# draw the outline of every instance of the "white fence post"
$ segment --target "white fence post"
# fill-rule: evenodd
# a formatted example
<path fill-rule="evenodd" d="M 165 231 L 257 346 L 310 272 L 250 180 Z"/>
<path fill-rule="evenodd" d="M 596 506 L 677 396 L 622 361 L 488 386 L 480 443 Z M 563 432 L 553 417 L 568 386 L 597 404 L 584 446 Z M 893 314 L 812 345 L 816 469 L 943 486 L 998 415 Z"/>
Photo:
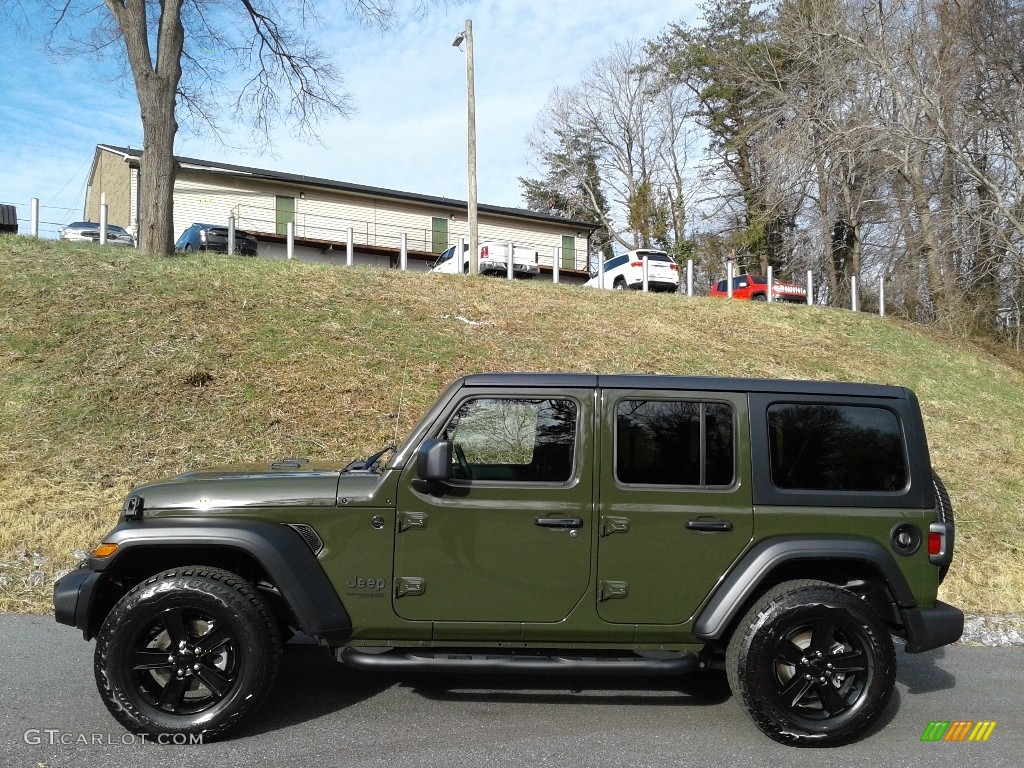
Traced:
<path fill-rule="evenodd" d="M 108 208 L 105 202 L 105 193 L 101 196 L 103 199 L 100 206 L 100 221 L 99 244 L 104 246 L 107 242 L 107 234 Z"/>
<path fill-rule="evenodd" d="M 605 288 L 604 279 L 604 261 L 605 261 L 603 252 L 599 252 L 597 257 L 598 261 L 598 287 L 602 289 Z"/>
<path fill-rule="evenodd" d="M 555 247 L 555 254 L 552 267 L 552 279 L 555 284 L 559 283 L 559 275 L 560 263 L 562 256 L 562 246 Z"/>
<path fill-rule="evenodd" d="M 646 293 L 649 289 L 649 257 L 646 252 L 642 257 L 642 291 Z"/>
<path fill-rule="evenodd" d="M 464 273 L 468 274 L 468 271 L 464 268 L 466 256 L 466 242 L 465 238 L 461 237 L 457 239 L 457 252 L 453 255 L 452 259 L 458 266 L 456 268 L 456 273 Z"/>
<path fill-rule="evenodd" d="M 858 281 L 856 276 L 851 276 L 851 308 L 853 312 L 859 312 L 858 287 Z"/>
<path fill-rule="evenodd" d="M 879 279 L 879 316 L 884 318 L 885 314 L 885 297 L 884 280 L 884 276 Z"/>
<path fill-rule="evenodd" d="M 354 246 L 353 242 L 354 238 L 354 230 L 350 226 L 347 230 L 346 249 L 346 266 L 352 266 L 354 262 Z"/>
<path fill-rule="evenodd" d="M 514 264 L 513 266 L 514 258 L 514 246 L 511 241 L 507 243 L 507 280 L 513 280 Z"/>
<path fill-rule="evenodd" d="M 813 305 L 814 302 L 813 297 L 813 272 L 809 269 L 807 272 L 807 293 L 806 302 L 808 306 Z"/>
<path fill-rule="evenodd" d="M 31 199 L 30 229 L 30 233 L 32 237 L 38 238 L 39 234 L 39 199 L 35 197 Z"/>
<path fill-rule="evenodd" d="M 733 298 L 733 274 L 734 266 L 732 260 L 727 260 L 727 298 Z"/>
<path fill-rule="evenodd" d="M 294 257 L 294 222 L 288 221 L 286 228 L 286 245 L 287 259 L 291 261 Z"/>
<path fill-rule="evenodd" d="M 687 259 L 686 276 L 686 281 L 687 285 L 686 290 L 686 294 L 689 298 L 693 296 L 693 259 Z"/>
<path fill-rule="evenodd" d="M 228 255 L 234 255 L 235 251 L 235 218 L 233 214 L 228 217 L 228 238 L 227 249 Z"/>
<path fill-rule="evenodd" d="M 407 233 L 404 232 L 401 234 L 400 249 L 399 270 L 403 272 L 407 271 L 408 261 L 408 252 Z"/>
<path fill-rule="evenodd" d="M 773 299 L 773 292 L 774 280 L 773 267 L 769 265 L 767 268 L 767 301 L 772 303 Z"/>

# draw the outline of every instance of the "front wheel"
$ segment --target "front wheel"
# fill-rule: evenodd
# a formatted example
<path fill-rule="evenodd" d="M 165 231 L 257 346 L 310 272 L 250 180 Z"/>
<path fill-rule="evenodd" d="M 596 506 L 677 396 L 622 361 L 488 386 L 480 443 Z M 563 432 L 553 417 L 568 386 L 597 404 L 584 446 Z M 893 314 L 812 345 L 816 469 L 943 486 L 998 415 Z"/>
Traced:
<path fill-rule="evenodd" d="M 752 301 L 759 302 L 766 302 L 767 298 L 765 294 L 756 294 L 752 296 Z"/>
<path fill-rule="evenodd" d="M 894 688 L 896 661 L 891 637 L 879 616 L 853 593 L 823 581 L 806 580 L 785 582 L 766 593 L 741 620 L 729 644 L 725 663 L 731 688 L 761 731 L 778 742 L 799 746 L 834 746 L 856 738 L 884 711 Z"/>
<path fill-rule="evenodd" d="M 170 569 L 139 584 L 122 597 L 108 615 L 98 635 L 94 663 L 97 686 L 107 708 L 131 732 L 158 735 L 188 734 L 214 738 L 227 731 L 258 706 L 272 685 L 281 659 L 281 643 L 277 622 L 252 585 L 230 572 L 201 566 Z"/>
<path fill-rule="evenodd" d="M 613 289 L 617 291 L 624 291 L 626 288 L 626 283 L 621 277 L 615 280 L 613 285 Z"/>

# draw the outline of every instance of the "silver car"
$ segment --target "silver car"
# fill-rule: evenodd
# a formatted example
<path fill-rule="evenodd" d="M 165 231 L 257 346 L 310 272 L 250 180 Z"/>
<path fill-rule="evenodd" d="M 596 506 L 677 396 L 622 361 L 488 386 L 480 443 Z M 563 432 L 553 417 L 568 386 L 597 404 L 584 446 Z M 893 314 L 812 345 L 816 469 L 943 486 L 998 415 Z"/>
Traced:
<path fill-rule="evenodd" d="M 59 239 L 74 242 L 84 242 L 99 243 L 100 235 L 100 224 L 93 222 L 79 221 L 66 225 L 58 230 Z M 133 236 L 126 230 L 120 226 L 108 224 L 106 230 L 106 245 L 134 247 L 135 243 Z"/>

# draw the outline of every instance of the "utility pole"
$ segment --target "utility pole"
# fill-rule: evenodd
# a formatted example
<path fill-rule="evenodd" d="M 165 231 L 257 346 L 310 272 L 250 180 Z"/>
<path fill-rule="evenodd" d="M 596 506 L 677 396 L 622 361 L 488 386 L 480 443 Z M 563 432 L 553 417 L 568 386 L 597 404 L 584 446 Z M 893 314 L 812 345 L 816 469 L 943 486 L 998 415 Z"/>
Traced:
<path fill-rule="evenodd" d="M 477 196 L 476 126 L 475 111 L 475 82 L 472 21 L 467 18 L 464 31 L 457 36 L 453 45 L 457 47 L 466 42 L 467 84 L 468 159 L 468 199 L 469 251 L 469 273 L 473 275 L 478 274 L 479 239 L 478 233 Z"/>

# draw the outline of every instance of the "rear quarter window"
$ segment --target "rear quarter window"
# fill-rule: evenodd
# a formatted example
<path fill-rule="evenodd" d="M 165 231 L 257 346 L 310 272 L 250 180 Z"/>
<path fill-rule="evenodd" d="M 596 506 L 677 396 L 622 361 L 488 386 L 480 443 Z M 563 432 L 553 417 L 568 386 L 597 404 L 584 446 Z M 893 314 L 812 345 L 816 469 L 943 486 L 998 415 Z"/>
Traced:
<path fill-rule="evenodd" d="M 769 406 L 767 413 L 771 480 L 776 487 L 789 490 L 883 492 L 897 492 L 906 489 L 909 475 L 903 436 L 898 417 L 894 412 L 882 407 L 829 404 L 777 403 Z"/>

